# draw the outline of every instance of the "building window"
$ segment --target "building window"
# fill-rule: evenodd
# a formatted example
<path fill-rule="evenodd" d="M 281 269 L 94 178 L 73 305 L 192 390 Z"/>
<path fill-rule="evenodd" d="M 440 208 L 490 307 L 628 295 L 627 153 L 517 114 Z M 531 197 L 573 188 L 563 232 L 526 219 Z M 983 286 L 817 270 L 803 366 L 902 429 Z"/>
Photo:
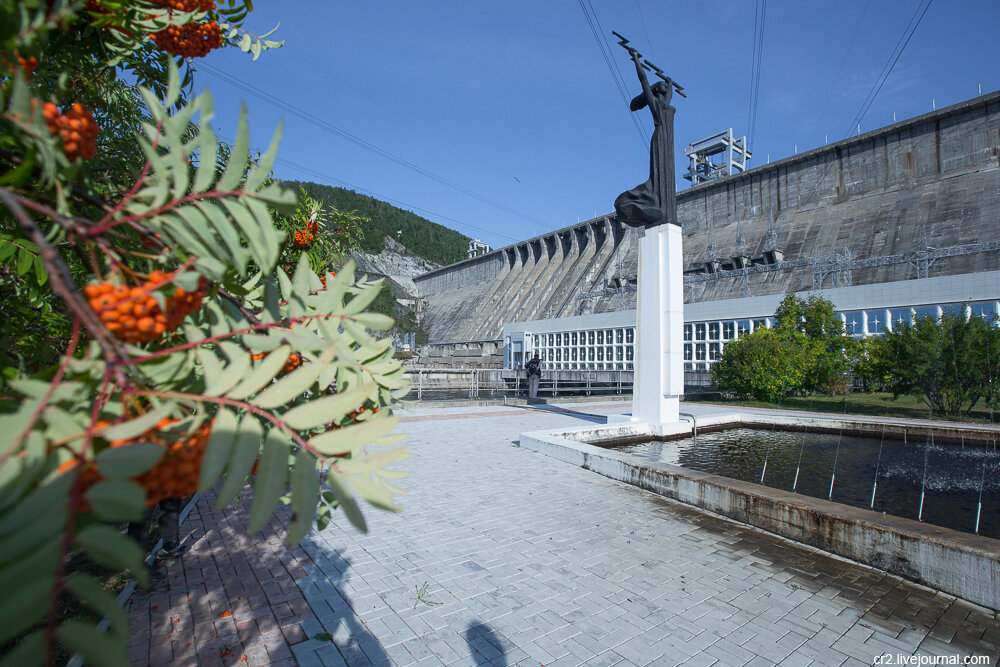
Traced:
<path fill-rule="evenodd" d="M 891 322 L 894 329 L 903 325 L 912 323 L 911 309 L 907 308 L 899 308 L 890 310 L 891 318 Z"/>
<path fill-rule="evenodd" d="M 578 361 L 578 348 L 572 348 L 571 353 L 571 357 L 570 357 L 572 361 Z"/>
<path fill-rule="evenodd" d="M 733 338 L 735 334 L 735 323 L 732 321 L 726 321 L 722 323 L 722 332 L 724 340 L 729 340 Z"/>
<path fill-rule="evenodd" d="M 696 360 L 700 361 L 704 361 L 706 358 L 706 345 L 702 343 L 696 344 L 695 348 Z"/>
<path fill-rule="evenodd" d="M 943 304 L 941 307 L 942 316 L 947 313 L 952 313 L 956 315 L 964 315 L 965 308 L 964 308 L 963 304 Z"/>
<path fill-rule="evenodd" d="M 753 321 L 753 329 L 755 331 L 759 329 L 766 328 L 767 324 L 767 320 L 763 318 L 761 319 L 757 319 Z"/>
<path fill-rule="evenodd" d="M 713 322 L 708 324 L 708 333 L 709 339 L 714 340 L 718 340 L 720 336 L 720 322 Z"/>
<path fill-rule="evenodd" d="M 590 345 L 594 345 L 595 341 L 595 332 L 593 331 L 589 331 L 587 336 L 588 338 L 588 344 Z"/>
<path fill-rule="evenodd" d="M 558 346 L 562 346 L 562 333 L 557 333 L 556 336 L 556 340 L 555 344 Z"/>
<path fill-rule="evenodd" d="M 615 349 L 616 354 L 615 359 L 620 362 L 624 360 L 624 348 L 621 346 L 617 346 Z"/>
<path fill-rule="evenodd" d="M 695 339 L 701 341 L 706 340 L 706 332 L 707 328 L 705 323 L 699 323 L 695 325 Z"/>
<path fill-rule="evenodd" d="M 603 345 L 604 343 L 604 334 L 603 330 L 598 330 L 596 333 L 597 338 L 596 343 L 598 345 Z"/>
<path fill-rule="evenodd" d="M 684 341 L 691 341 L 693 336 L 693 326 L 690 324 L 684 324 Z"/>
<path fill-rule="evenodd" d="M 997 306 L 996 302 L 986 302 L 982 303 L 975 303 L 970 306 L 972 317 L 981 317 L 989 321 L 997 317 Z"/>
<path fill-rule="evenodd" d="M 631 362 L 634 360 L 634 348 L 628 345 L 625 349 L 625 357 L 626 361 Z"/>
<path fill-rule="evenodd" d="M 914 321 L 921 317 L 929 317 L 936 320 L 939 318 L 939 311 L 937 306 L 922 306 L 914 308 Z"/>
<path fill-rule="evenodd" d="M 555 351 L 555 361 L 560 362 L 562 361 L 562 349 L 558 347 Z"/>
<path fill-rule="evenodd" d="M 872 334 L 883 334 L 885 331 L 886 320 L 887 318 L 885 310 L 871 310 L 867 312 L 867 333 Z"/>
<path fill-rule="evenodd" d="M 596 348 L 597 356 L 597 361 L 599 362 L 603 362 L 604 360 L 604 348 L 602 347 L 598 347 Z"/>
<path fill-rule="evenodd" d="M 684 371 L 691 372 L 693 371 L 693 364 L 689 362 L 684 364 Z"/>
<path fill-rule="evenodd" d="M 736 323 L 738 334 L 740 336 L 744 336 L 750 334 L 750 320 L 745 319 L 743 320 L 737 320 Z"/>
<path fill-rule="evenodd" d="M 570 335 L 570 344 L 573 345 L 577 345 L 577 332 L 572 332 Z"/>
<path fill-rule="evenodd" d="M 705 372 L 708 371 L 708 365 L 705 363 L 698 363 L 696 366 L 697 371 L 701 372 Z"/>
<path fill-rule="evenodd" d="M 587 349 L 588 361 L 593 362 L 595 359 L 595 348 L 591 347 Z"/>
<path fill-rule="evenodd" d="M 635 328 L 627 328 L 626 331 L 626 344 L 632 344 L 634 341 Z"/>
<path fill-rule="evenodd" d="M 624 341 L 624 329 L 616 329 L 616 344 L 621 345 Z"/>
<path fill-rule="evenodd" d="M 687 342 L 684 346 L 684 360 L 689 361 L 693 359 L 693 344 Z"/>
<path fill-rule="evenodd" d="M 715 361 L 719 359 L 721 351 L 720 343 L 709 343 L 709 361 Z"/>
<path fill-rule="evenodd" d="M 859 311 L 844 313 L 844 333 L 847 335 L 860 335 L 864 333 L 864 320 L 863 313 Z"/>

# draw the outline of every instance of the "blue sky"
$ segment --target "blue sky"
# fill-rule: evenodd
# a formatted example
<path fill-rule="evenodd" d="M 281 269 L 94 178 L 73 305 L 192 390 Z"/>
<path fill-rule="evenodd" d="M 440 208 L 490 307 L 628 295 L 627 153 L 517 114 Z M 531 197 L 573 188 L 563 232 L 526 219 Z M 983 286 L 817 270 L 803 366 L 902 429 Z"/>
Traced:
<path fill-rule="evenodd" d="M 204 62 L 370 146 L 366 149 L 203 71 L 196 76 L 196 88 L 209 87 L 216 103 L 214 126 L 221 136 L 233 137 L 241 100 L 248 108 L 253 146 L 265 148 L 279 119 L 285 119 L 277 177 L 337 184 L 372 194 L 497 247 L 612 211 L 615 197 L 648 178 L 648 142 L 640 138 L 577 0 L 438 1 L 390 0 L 371 2 L 257 0 L 247 27 L 261 33 L 281 23 L 276 35 L 286 47 L 264 53 L 257 63 L 233 48 L 213 53 Z M 752 166 L 808 150 L 856 132 L 855 118 L 914 14 L 927 0 L 771 0 L 766 9 Z M 756 2 L 749 0 L 654 1 L 647 0 L 583 0 L 601 24 L 630 97 L 640 90 L 628 57 L 609 34 L 615 29 L 684 87 L 689 98 L 674 97 L 679 191 L 690 184 L 680 179 L 686 144 L 732 126 L 737 136 L 747 134 Z M 861 123 L 861 132 L 914 116 L 1000 88 L 997 48 L 1000 3 L 995 0 L 934 0 Z M 653 126 L 646 110 L 639 112 L 647 138 Z"/>

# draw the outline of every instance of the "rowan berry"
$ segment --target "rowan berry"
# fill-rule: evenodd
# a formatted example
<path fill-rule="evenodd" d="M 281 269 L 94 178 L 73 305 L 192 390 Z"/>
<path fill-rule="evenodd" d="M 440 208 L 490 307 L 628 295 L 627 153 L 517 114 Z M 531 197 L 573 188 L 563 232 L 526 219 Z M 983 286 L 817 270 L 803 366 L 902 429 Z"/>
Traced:
<path fill-rule="evenodd" d="M 206 55 L 212 50 L 218 48 L 222 45 L 222 30 L 216 21 L 200 23 L 194 22 L 179 25 L 170 24 L 166 29 L 152 34 L 151 38 L 158 47 L 169 53 L 183 57 L 201 57 Z"/>
<path fill-rule="evenodd" d="M 108 283 L 93 284 L 84 287 L 84 293 L 93 309 L 108 329 L 118 338 L 128 343 L 137 344 L 151 342 L 166 332 L 177 328 L 187 315 L 201 307 L 208 282 L 203 277 L 199 281 L 199 288 L 194 292 L 187 292 L 180 288 L 176 289 L 174 295 L 167 297 L 165 312 L 150 291 L 169 281 L 169 276 L 159 271 L 154 271 L 145 285 L 130 287 L 123 285 L 112 286 Z"/>
<path fill-rule="evenodd" d="M 43 116 L 46 121 L 48 131 L 62 140 L 64 152 L 69 160 L 88 159 L 96 154 L 96 141 L 99 129 L 89 109 L 79 102 L 73 103 L 68 111 L 61 112 L 57 106 L 49 101 L 43 105 Z"/>

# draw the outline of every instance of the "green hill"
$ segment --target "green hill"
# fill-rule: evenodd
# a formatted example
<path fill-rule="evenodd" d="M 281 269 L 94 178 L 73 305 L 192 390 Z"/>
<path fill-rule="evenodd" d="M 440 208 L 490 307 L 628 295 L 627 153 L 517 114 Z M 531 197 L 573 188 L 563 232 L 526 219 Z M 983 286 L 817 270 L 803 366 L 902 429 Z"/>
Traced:
<path fill-rule="evenodd" d="M 364 238 L 360 243 L 363 251 L 374 254 L 382 251 L 384 238 L 388 236 L 396 239 L 415 255 L 433 262 L 446 265 L 466 259 L 469 237 L 408 211 L 399 208 L 378 199 L 343 188 L 309 182 L 282 181 L 286 187 L 297 189 L 302 186 L 309 196 L 343 211 L 356 211 L 370 221 L 363 226 Z"/>

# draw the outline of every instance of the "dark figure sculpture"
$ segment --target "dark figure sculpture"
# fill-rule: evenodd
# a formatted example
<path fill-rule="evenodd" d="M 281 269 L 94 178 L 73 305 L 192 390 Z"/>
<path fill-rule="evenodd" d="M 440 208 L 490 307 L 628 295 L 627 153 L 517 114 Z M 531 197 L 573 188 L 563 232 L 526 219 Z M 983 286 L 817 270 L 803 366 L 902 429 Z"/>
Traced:
<path fill-rule="evenodd" d="M 673 121 L 675 108 L 670 105 L 673 89 L 672 81 L 660 81 L 650 86 L 638 53 L 633 49 L 629 49 L 643 90 L 641 94 L 631 100 L 630 110 L 634 112 L 648 106 L 653 117 L 654 129 L 650 146 L 650 180 L 618 196 L 615 202 L 615 208 L 620 222 L 635 227 L 651 226 L 666 222 L 680 225 L 676 213 L 676 197 L 674 177 Z"/>

